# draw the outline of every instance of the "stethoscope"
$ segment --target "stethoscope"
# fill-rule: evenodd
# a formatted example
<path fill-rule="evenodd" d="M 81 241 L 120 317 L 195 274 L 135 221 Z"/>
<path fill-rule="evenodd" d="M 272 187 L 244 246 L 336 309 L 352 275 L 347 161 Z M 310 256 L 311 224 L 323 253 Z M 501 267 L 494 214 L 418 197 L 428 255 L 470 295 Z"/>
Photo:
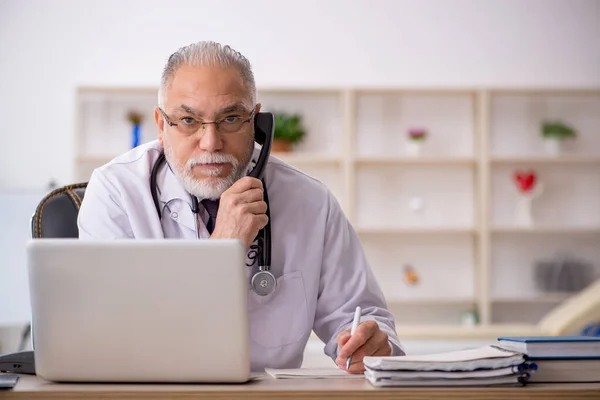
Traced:
<path fill-rule="evenodd" d="M 259 233 L 256 239 L 258 242 L 257 259 L 258 257 L 258 271 L 254 273 L 251 279 L 251 286 L 255 293 L 261 296 L 265 296 L 270 294 L 275 290 L 277 282 L 274 276 L 270 271 L 271 259 L 271 251 L 270 206 L 266 186 L 263 179 L 263 186 L 264 200 L 267 205 L 267 211 L 268 223 Z M 150 187 L 153 201 L 160 220 L 162 217 L 161 207 L 158 200 L 157 189 L 157 176 L 159 168 L 166 163 L 166 157 L 162 152 L 153 167 L 150 178 Z M 200 211 L 198 199 L 194 196 L 190 194 L 192 204 L 191 209 L 195 216 L 195 223 L 198 240 L 200 237 Z"/>

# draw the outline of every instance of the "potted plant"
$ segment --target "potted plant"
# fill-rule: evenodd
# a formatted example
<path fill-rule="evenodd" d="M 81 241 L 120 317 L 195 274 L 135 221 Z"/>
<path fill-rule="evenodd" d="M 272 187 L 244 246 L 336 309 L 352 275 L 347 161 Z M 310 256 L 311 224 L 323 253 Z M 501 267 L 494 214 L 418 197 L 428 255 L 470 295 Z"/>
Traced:
<path fill-rule="evenodd" d="M 413 128 L 408 130 L 408 134 L 407 153 L 411 156 L 417 156 L 421 154 L 422 150 L 422 146 L 427 137 L 427 133 L 425 129 L 419 128 Z"/>
<path fill-rule="evenodd" d="M 280 112 L 274 114 L 274 134 L 272 146 L 272 152 L 288 152 L 292 150 L 292 145 L 296 144 L 302 141 L 306 132 L 302 125 L 302 117 L 298 114 L 291 114 Z"/>
<path fill-rule="evenodd" d="M 570 127 L 559 121 L 545 121 L 542 125 L 541 135 L 544 141 L 546 152 L 551 155 L 556 155 L 560 154 L 562 141 L 568 139 L 573 139 L 576 137 L 576 133 L 573 128 Z"/>

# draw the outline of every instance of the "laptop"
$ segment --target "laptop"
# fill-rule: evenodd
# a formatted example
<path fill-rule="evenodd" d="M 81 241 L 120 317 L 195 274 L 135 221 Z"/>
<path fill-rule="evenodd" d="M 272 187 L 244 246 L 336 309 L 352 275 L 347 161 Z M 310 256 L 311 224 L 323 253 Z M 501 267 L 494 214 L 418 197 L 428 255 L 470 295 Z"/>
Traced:
<path fill-rule="evenodd" d="M 32 313 L 32 334 L 36 374 L 49 381 L 68 382 L 245 382 L 250 379 L 249 326 L 247 308 L 247 285 L 244 246 L 236 240 L 137 240 L 87 241 L 76 239 L 40 239 L 31 241 L 26 245 Z"/>

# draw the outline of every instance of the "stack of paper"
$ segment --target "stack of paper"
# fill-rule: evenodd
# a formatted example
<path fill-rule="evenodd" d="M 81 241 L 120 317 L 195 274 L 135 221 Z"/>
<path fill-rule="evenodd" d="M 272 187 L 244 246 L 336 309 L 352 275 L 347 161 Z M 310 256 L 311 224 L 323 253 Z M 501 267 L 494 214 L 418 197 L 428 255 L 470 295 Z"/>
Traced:
<path fill-rule="evenodd" d="M 531 373 L 529 365 L 524 354 L 490 345 L 474 349 L 427 355 L 387 357 L 365 357 L 364 362 L 366 370 L 365 376 L 374 386 L 478 386 L 501 385 L 522 385 L 526 383 Z"/>

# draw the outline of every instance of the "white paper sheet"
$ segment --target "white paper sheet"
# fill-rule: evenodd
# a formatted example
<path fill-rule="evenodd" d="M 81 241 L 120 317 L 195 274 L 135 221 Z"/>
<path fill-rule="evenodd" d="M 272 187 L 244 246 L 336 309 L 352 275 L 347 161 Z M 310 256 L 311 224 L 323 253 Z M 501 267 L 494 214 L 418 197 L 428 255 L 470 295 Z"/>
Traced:
<path fill-rule="evenodd" d="M 336 368 L 310 368 L 288 369 L 274 369 L 268 368 L 264 371 L 271 376 L 278 379 L 321 379 L 363 379 L 365 378 L 363 374 L 351 374 L 343 370 Z"/>

